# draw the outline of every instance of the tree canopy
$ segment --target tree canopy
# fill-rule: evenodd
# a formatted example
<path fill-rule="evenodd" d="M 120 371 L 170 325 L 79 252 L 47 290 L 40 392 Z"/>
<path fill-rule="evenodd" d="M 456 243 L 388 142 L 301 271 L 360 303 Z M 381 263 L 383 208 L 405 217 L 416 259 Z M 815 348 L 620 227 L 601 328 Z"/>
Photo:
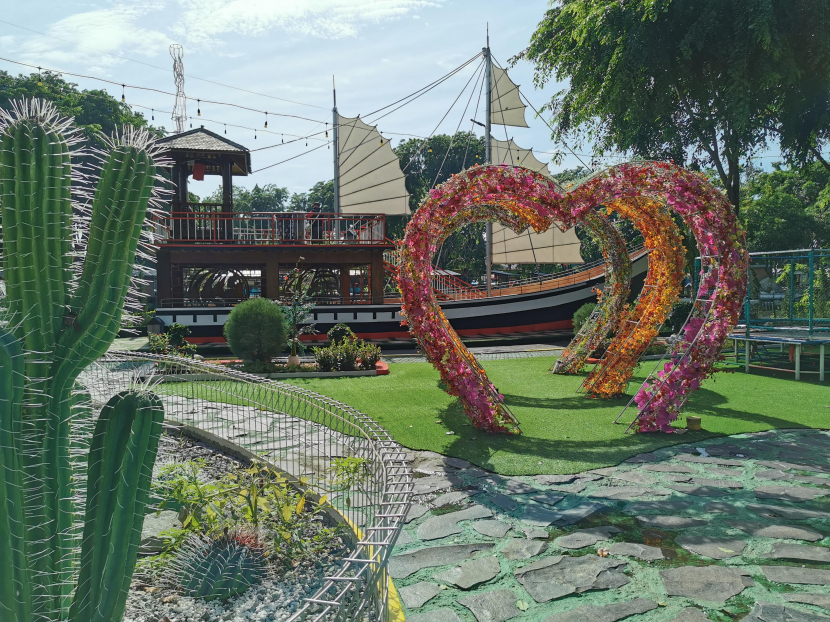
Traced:
<path fill-rule="evenodd" d="M 104 90 L 79 90 L 77 84 L 65 81 L 60 74 L 47 72 L 15 76 L 0 70 L 0 109 L 10 109 L 12 101 L 27 98 L 38 98 L 52 102 L 62 115 L 75 118 L 75 125 L 80 128 L 92 146 L 104 147 L 99 133 L 109 136 L 117 129 L 127 124 L 139 127 L 147 127 L 158 136 L 164 136 L 164 129 L 152 127 L 144 115 L 131 110 L 129 106 L 109 94 Z"/>
<path fill-rule="evenodd" d="M 319 202 L 323 212 L 330 213 L 334 212 L 334 186 L 333 179 L 325 182 L 318 182 L 306 193 L 293 193 L 289 202 L 289 211 L 309 211 L 314 202 Z"/>
<path fill-rule="evenodd" d="M 394 148 L 406 176 L 406 188 L 410 195 L 410 210 L 414 213 L 431 188 L 447 180 L 453 175 L 471 166 L 484 163 L 485 153 L 485 140 L 471 132 L 459 132 L 454 135 L 441 134 L 425 139 L 410 139 L 402 142 Z"/>
<path fill-rule="evenodd" d="M 281 212 L 288 211 L 290 194 L 287 188 L 280 187 L 276 184 L 266 184 L 261 187 L 256 185 L 250 190 L 241 186 L 234 186 L 232 191 L 234 211 L 247 213 L 256 212 Z M 208 203 L 222 203 L 222 189 L 220 188 L 210 195 L 202 200 Z"/>
<path fill-rule="evenodd" d="M 821 163 L 814 163 L 799 169 L 786 168 L 776 163 L 770 173 L 751 169 L 743 189 L 743 218 L 747 234 L 747 243 L 750 251 L 772 251 L 818 247 L 830 247 L 830 173 Z"/>
<path fill-rule="evenodd" d="M 546 14 L 533 35 L 529 47 L 518 56 L 535 64 L 535 83 L 540 86 L 554 79 L 568 81 L 568 87 L 556 94 L 546 107 L 553 115 L 555 139 L 574 136 L 593 140 L 597 150 L 618 149 L 645 158 L 669 159 L 693 167 L 709 165 L 715 168 L 729 199 L 737 209 L 740 203 L 741 161 L 762 147 L 773 134 L 792 157 L 816 157 L 809 147 L 828 139 L 830 79 L 830 11 L 823 0 L 559 0 Z"/>

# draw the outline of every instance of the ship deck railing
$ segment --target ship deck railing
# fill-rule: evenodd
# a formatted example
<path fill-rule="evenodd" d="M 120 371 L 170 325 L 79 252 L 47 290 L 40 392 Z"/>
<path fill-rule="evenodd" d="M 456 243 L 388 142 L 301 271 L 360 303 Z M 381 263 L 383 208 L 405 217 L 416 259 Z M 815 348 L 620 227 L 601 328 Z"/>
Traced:
<path fill-rule="evenodd" d="M 393 246 L 392 242 L 385 237 L 385 214 L 337 214 L 294 212 L 224 212 L 213 208 L 222 206 L 211 204 L 192 204 L 204 209 L 189 211 L 179 211 L 153 215 L 153 244 L 160 245 L 196 246 L 200 245 L 225 246 L 315 246 L 319 247 L 336 246 Z"/>

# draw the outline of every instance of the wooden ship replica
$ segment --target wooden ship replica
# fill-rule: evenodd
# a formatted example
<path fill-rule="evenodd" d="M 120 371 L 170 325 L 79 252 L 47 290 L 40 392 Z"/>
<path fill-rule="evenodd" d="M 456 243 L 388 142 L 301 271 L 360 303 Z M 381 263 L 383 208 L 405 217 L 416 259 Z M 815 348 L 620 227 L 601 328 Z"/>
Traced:
<path fill-rule="evenodd" d="M 298 270 L 309 283 L 309 294 L 315 304 L 311 317 L 320 335 L 305 335 L 307 339 L 325 339 L 325 332 L 337 323 L 347 323 L 360 338 L 377 341 L 410 340 L 407 328 L 401 325 L 400 302 L 395 283 L 397 256 L 394 242 L 387 238 L 386 216 L 409 214 L 409 197 L 400 163 L 390 144 L 375 127 L 337 113 L 336 96 L 333 110 L 334 212 L 234 212 L 232 178 L 251 174 L 250 150 L 202 127 L 162 138 L 174 165 L 172 175 L 176 188 L 169 211 L 154 222 L 154 243 L 157 247 L 156 310 L 155 331 L 175 323 L 189 326 L 193 343 L 224 342 L 222 326 L 236 303 L 258 296 L 276 300 L 290 298 Z M 584 264 L 579 251 L 579 241 L 573 229 L 563 233 L 554 226 L 547 232 L 517 234 L 495 223 L 487 226 L 487 272 L 483 285 L 468 284 L 453 273 L 435 268 L 431 284 L 449 321 L 461 337 L 511 336 L 571 330 L 573 313 L 584 303 L 596 301 L 595 289 L 604 285 L 605 263 Z M 483 50 L 490 96 L 486 100 L 486 162 L 523 166 L 550 176 L 548 166 L 510 140 L 502 142 L 491 137 L 491 125 L 526 127 L 524 106 L 517 87 L 504 70 L 493 64 L 488 47 Z M 521 281 L 501 282 L 494 277 L 493 264 L 551 263 L 570 264 L 568 271 Z M 222 203 L 191 203 L 188 199 L 188 178 L 218 175 L 222 176 Z M 637 291 L 648 267 L 645 250 L 632 251 L 633 291 Z"/>

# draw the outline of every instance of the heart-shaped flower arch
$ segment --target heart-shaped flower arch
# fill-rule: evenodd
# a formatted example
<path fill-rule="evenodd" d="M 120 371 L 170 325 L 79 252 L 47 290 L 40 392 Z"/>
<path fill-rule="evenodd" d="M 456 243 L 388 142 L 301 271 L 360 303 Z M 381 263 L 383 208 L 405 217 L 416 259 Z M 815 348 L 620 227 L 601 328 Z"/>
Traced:
<path fill-rule="evenodd" d="M 599 211 L 587 211 L 584 216 L 581 224 L 600 249 L 606 263 L 604 288 L 599 293 L 597 306 L 551 369 L 554 374 L 570 375 L 579 374 L 591 353 L 599 347 L 609 333 L 626 323 L 628 318 L 628 307 L 627 303 L 631 287 L 631 262 L 625 241 L 612 222 Z"/>
<path fill-rule="evenodd" d="M 518 432 L 518 424 L 485 374 L 449 324 L 432 294 L 430 284 L 431 260 L 439 244 L 455 230 L 469 223 L 496 220 L 519 233 L 529 227 L 542 232 L 555 223 L 566 229 L 581 221 L 596 206 L 646 197 L 665 203 L 680 214 L 696 236 L 702 256 L 711 258 L 710 270 L 701 282 L 701 292 L 711 296 L 711 302 L 687 326 L 684 339 L 656 382 L 644 385 L 636 397 L 641 410 L 639 430 L 668 429 L 688 396 L 712 370 L 727 336 L 737 321 L 746 285 L 743 280 L 747 259 L 742 243 L 744 237 L 726 197 L 701 177 L 667 163 L 633 163 L 612 168 L 565 194 L 558 191 L 553 181 L 529 170 L 502 165 L 470 168 L 435 189 L 409 222 L 401 248 L 401 263 L 398 280 L 403 302 L 402 312 L 426 357 L 439 371 L 449 393 L 458 396 L 475 426 L 491 432 Z"/>
<path fill-rule="evenodd" d="M 680 295 L 685 253 L 679 230 L 664 202 L 642 197 L 624 197 L 607 203 L 605 207 L 610 212 L 616 212 L 633 223 L 641 234 L 649 253 L 649 265 L 646 280 L 632 312 L 621 314 L 617 330 L 602 360 L 594 368 L 581 386 L 592 396 L 607 398 L 623 394 L 641 357 L 658 333 Z"/>

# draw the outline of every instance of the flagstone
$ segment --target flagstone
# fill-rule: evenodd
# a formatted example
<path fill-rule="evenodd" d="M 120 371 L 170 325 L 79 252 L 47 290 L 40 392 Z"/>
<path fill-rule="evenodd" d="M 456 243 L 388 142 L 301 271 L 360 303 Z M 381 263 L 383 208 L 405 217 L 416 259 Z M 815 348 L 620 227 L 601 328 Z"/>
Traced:
<path fill-rule="evenodd" d="M 450 583 L 455 585 L 462 589 L 467 590 L 487 582 L 496 577 L 500 571 L 500 565 L 498 559 L 494 556 L 487 556 L 463 561 L 460 565 L 434 575 L 436 580 L 446 583 Z"/>
<path fill-rule="evenodd" d="M 825 586 L 830 585 L 830 570 L 808 568 L 793 566 L 762 566 L 761 569 L 768 580 L 780 583 L 799 584 L 820 585 Z"/>
<path fill-rule="evenodd" d="M 618 543 L 614 543 L 609 550 L 610 554 L 624 556 L 635 557 L 644 561 L 655 561 L 665 558 L 661 548 L 637 543 L 631 543 L 622 542 Z"/>
<path fill-rule="evenodd" d="M 561 537 L 555 540 L 555 544 L 563 548 L 572 549 L 578 549 L 593 545 L 602 540 L 609 539 L 614 534 L 622 532 L 619 528 L 612 526 L 604 526 L 580 530 Z"/>
<path fill-rule="evenodd" d="M 730 598 L 739 594 L 747 587 L 753 585 L 752 580 L 745 575 L 746 573 L 736 568 L 717 566 L 687 566 L 659 571 L 668 596 L 680 596 L 708 602 L 724 602 Z"/>
<path fill-rule="evenodd" d="M 605 605 L 588 605 L 574 608 L 566 612 L 555 614 L 544 619 L 543 622 L 615 622 L 631 616 L 641 614 L 657 608 L 658 604 L 649 599 L 639 598 L 633 600 Z"/>
<path fill-rule="evenodd" d="M 488 518 L 492 516 L 492 510 L 481 505 L 477 504 L 468 508 L 454 512 L 430 517 L 419 526 L 417 533 L 418 537 L 422 540 L 432 540 L 446 537 L 455 534 L 460 533 L 464 530 L 457 524 L 461 521 L 484 518 Z"/>
<path fill-rule="evenodd" d="M 427 602 L 439 594 L 441 590 L 438 584 L 430 582 L 420 582 L 415 584 L 398 588 L 398 592 L 406 608 L 411 609 L 420 608 Z"/>
<path fill-rule="evenodd" d="M 535 601 L 542 603 L 576 593 L 598 589 L 613 589 L 629 583 L 629 579 L 621 571 L 626 564 L 626 560 L 615 560 L 594 555 L 575 557 L 557 555 L 539 560 L 514 571 L 515 576 Z"/>
<path fill-rule="evenodd" d="M 464 544 L 423 548 L 416 551 L 390 556 L 388 568 L 390 576 L 394 579 L 403 579 L 424 568 L 456 564 L 479 552 L 492 550 L 494 543 L 476 543 L 474 544 Z"/>
<path fill-rule="evenodd" d="M 740 555 L 747 543 L 737 539 L 721 538 L 706 536 L 683 536 L 677 537 L 676 541 L 681 547 L 693 553 L 714 559 L 725 559 Z"/>
<path fill-rule="evenodd" d="M 516 595 L 510 590 L 497 590 L 478 594 L 456 601 L 460 604 L 470 609 L 478 622 L 502 622 L 522 614 L 516 605 L 517 599 Z"/>

